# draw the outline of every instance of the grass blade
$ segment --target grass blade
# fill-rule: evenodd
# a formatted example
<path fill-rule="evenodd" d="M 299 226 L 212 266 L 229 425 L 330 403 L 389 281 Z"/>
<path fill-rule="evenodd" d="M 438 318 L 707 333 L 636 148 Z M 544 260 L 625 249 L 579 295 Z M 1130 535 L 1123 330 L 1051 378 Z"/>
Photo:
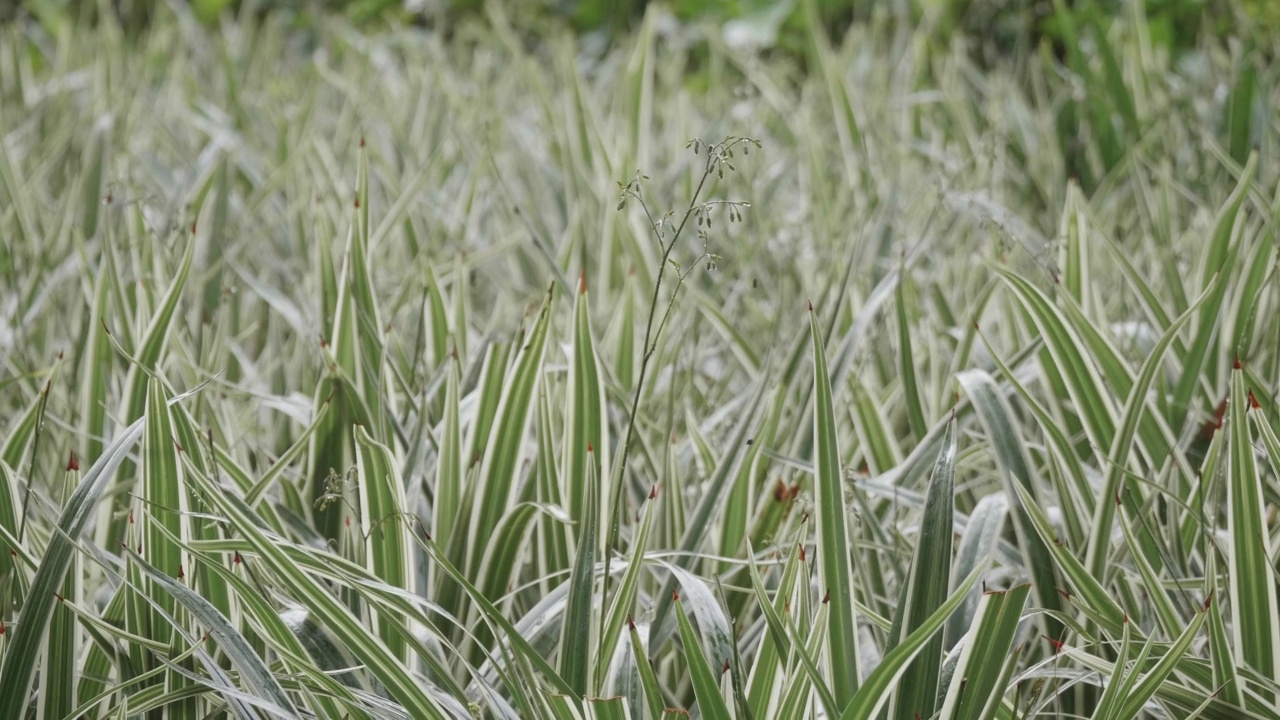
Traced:
<path fill-rule="evenodd" d="M 852 571 L 849 560 L 849 536 L 844 498 L 844 490 L 830 380 L 826 365 L 825 352 L 816 317 L 811 305 L 809 309 L 811 332 L 815 390 L 814 433 L 815 480 L 817 501 L 819 579 L 831 606 L 826 653 L 836 708 L 843 708 L 848 706 L 859 686 L 860 675 Z"/>

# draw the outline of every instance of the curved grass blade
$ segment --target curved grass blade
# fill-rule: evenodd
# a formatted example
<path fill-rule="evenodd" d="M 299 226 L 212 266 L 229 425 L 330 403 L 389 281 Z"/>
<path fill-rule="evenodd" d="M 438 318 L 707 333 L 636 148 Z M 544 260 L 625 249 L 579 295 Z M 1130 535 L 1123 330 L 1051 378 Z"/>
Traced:
<path fill-rule="evenodd" d="M 903 584 L 887 647 L 891 650 L 919 627 L 946 600 L 951 580 L 950 576 L 954 530 L 954 481 L 957 456 L 956 423 L 953 415 L 947 426 L 927 492 L 919 537 L 911 559 L 908 580 Z M 919 656 L 907 668 L 898 687 L 894 691 L 890 706 L 890 717 L 911 720 L 916 716 L 931 717 L 936 709 L 940 668 L 944 637 L 939 633 L 925 644 Z"/>
<path fill-rule="evenodd" d="M 388 585 L 410 590 L 412 551 L 407 520 L 404 486 L 390 449 L 375 440 L 364 427 L 358 425 L 355 429 L 360 493 L 361 527 L 364 533 L 364 560 L 369 571 Z M 409 658 L 408 649 L 396 627 L 405 623 L 405 617 L 378 612 L 373 619 L 375 629 L 393 656 L 405 661 Z"/>
<path fill-rule="evenodd" d="M 1219 330 L 1219 316 L 1228 283 L 1218 284 L 1201 308 L 1195 326 L 1195 335 L 1185 354 L 1181 357 L 1182 371 L 1174 388 L 1170 425 L 1179 430 L 1190 410 L 1191 399 L 1201 380 L 1201 372 L 1210 356 L 1210 342 Z M 1259 155 L 1253 152 L 1240 176 L 1239 182 L 1215 218 L 1213 234 L 1206 246 L 1202 283 L 1207 288 L 1216 274 L 1230 271 L 1239 250 L 1239 243 L 1234 242 L 1244 223 L 1239 223 L 1241 207 L 1250 190 Z"/>
<path fill-rule="evenodd" d="M 82 601 L 82 577 L 81 558 L 77 552 L 73 557 L 59 594 L 59 601 L 53 611 L 42 654 L 44 660 L 39 677 L 37 711 L 39 717 L 64 717 L 75 708 L 77 702 L 76 665 L 80 654 L 81 634 L 78 619 L 70 606 L 79 606 Z M 72 453 L 64 474 L 61 504 L 71 495 L 81 479 L 78 463 Z"/>
<path fill-rule="evenodd" d="M 609 437 L 605 414 L 605 392 L 590 324 L 587 285 L 584 273 L 579 282 L 579 290 L 574 303 L 573 337 L 568 385 L 565 402 L 562 480 L 562 497 L 567 498 L 570 517 L 583 532 L 588 524 L 583 514 L 586 499 L 591 492 L 586 483 L 609 477 Z M 598 518 L 591 524 L 599 535 L 607 529 L 605 520 Z M 578 533 L 577 543 L 589 542 L 589 537 Z M 603 505 L 595 488 L 597 506 Z M 603 543 L 606 538 L 602 537 L 595 541 Z M 596 507 L 598 515 L 603 508 Z"/>
<path fill-rule="evenodd" d="M 956 379 L 971 399 L 992 444 L 1005 481 L 1006 492 L 1012 499 L 1017 497 L 1011 486 L 1016 482 L 1034 497 L 1035 489 L 1024 445 L 1012 422 L 1012 409 L 991 376 L 980 370 L 969 370 L 956 375 Z M 1027 574 L 1032 580 L 1038 606 L 1054 612 L 1061 609 L 1050 551 L 1035 530 L 1025 508 L 1016 502 L 1014 517 L 1019 546 Z M 1046 621 L 1048 633 L 1051 637 L 1060 637 L 1061 627 L 1050 615 Z"/>
<path fill-rule="evenodd" d="M 614 657 L 616 645 L 619 641 L 623 625 L 631 616 L 631 612 L 640 588 L 641 572 L 645 564 L 645 553 L 649 545 L 649 538 L 657 508 L 657 489 L 655 485 L 644 508 L 644 514 L 637 532 L 630 546 L 630 558 L 622 580 L 611 600 L 603 631 L 599 640 L 598 668 L 605 666 L 607 659 Z M 600 686 L 604 683 L 597 678 L 596 686 Z"/>
<path fill-rule="evenodd" d="M 595 594 L 594 590 L 600 495 L 594 459 L 587 457 L 583 487 L 579 490 L 584 496 L 580 509 L 582 520 L 581 530 L 577 539 L 576 556 L 569 580 L 569 591 L 559 646 L 560 675 L 580 698 L 586 695 L 595 657 L 591 650 L 599 641 L 592 636 L 597 624 L 592 621 Z M 586 455 L 593 455 L 588 445 Z"/>
<path fill-rule="evenodd" d="M 287 693 L 274 674 L 254 650 L 244 636 L 221 612 L 198 593 L 147 562 L 143 557 L 126 548 L 125 552 L 133 557 L 135 563 L 160 592 L 183 606 L 218 643 L 218 648 L 231 659 L 238 671 L 238 678 L 247 684 L 253 694 L 273 704 L 278 715 L 285 716 L 285 711 L 297 712 Z"/>
<path fill-rule="evenodd" d="M 976 569 L 958 584 L 954 592 L 933 613 L 899 644 L 884 655 L 880 663 L 868 677 L 850 703 L 840 716 L 841 720 L 870 720 L 877 715 L 889 700 L 889 696 L 906 671 L 908 664 L 917 657 L 922 649 L 941 628 L 951 614 L 960 606 L 980 575 L 982 569 Z"/>
<path fill-rule="evenodd" d="M 632 620 L 628 617 L 628 631 L 630 639 L 630 646 L 640 675 L 649 718 L 657 718 L 662 716 L 662 711 L 665 705 L 662 692 L 662 687 L 651 665 L 641 638 L 641 634 Z M 633 715 L 638 718 L 643 717 L 642 708 L 635 708 Z"/>
<path fill-rule="evenodd" d="M 427 541 L 426 548 L 428 553 L 441 567 L 479 607 L 482 617 L 502 630 L 505 637 L 518 652 L 521 658 L 530 663 L 561 694 L 577 697 L 573 690 L 560 676 L 545 659 L 542 653 L 533 647 L 524 636 L 466 577 L 462 572 L 451 563 L 446 555 L 434 541 Z"/>
<path fill-rule="evenodd" d="M 1274 682 L 1280 672 L 1280 614 L 1277 609 L 1276 585 L 1271 564 L 1273 555 L 1260 476 L 1257 469 L 1248 414 L 1261 415 L 1251 391 L 1246 388 L 1238 360 L 1232 376 L 1228 421 L 1230 434 L 1227 473 L 1227 509 L 1228 531 L 1232 541 L 1228 549 L 1231 611 L 1235 661 Z M 1257 692 L 1274 703 L 1274 692 L 1261 688 Z"/>
<path fill-rule="evenodd" d="M 411 676 L 406 666 L 392 655 L 376 636 L 372 635 L 330 591 L 291 560 L 277 537 L 267 534 L 259 517 L 239 498 L 208 482 L 202 482 L 204 494 L 265 561 L 262 565 L 277 577 L 283 587 L 287 587 L 368 669 L 385 687 L 388 693 L 415 717 L 444 719 L 445 715 L 436 702 L 426 693 L 418 680 Z"/>
<path fill-rule="evenodd" d="M 984 592 L 964 647 L 959 658 L 941 710 L 941 716 L 955 720 L 988 720 L 995 716 L 1005 695 L 1011 670 L 1016 662 L 1017 652 L 1011 652 L 1012 645 L 1031 587 L 1028 583 L 1006 591 L 992 591 Z"/>
<path fill-rule="evenodd" d="M 1009 508 L 1008 495 L 1001 493 L 994 493 L 983 497 L 973 509 L 963 530 L 952 570 L 954 574 L 966 575 L 974 569 L 986 565 L 995 554 L 1003 535 Z M 964 604 L 948 623 L 944 636 L 944 649 L 949 653 L 972 623 L 980 597 L 977 591 L 972 591 Z"/>
<path fill-rule="evenodd" d="M 1025 508 L 1033 525 L 1050 551 L 1059 569 L 1070 582 L 1073 590 L 1072 597 L 1083 601 L 1082 609 L 1108 632 L 1118 634 L 1122 631 L 1126 615 L 1099 579 L 1092 575 L 1081 561 L 1058 537 L 1049 519 L 1028 492 L 1019 485 L 1014 485 L 1014 489 Z"/>
<path fill-rule="evenodd" d="M 1110 543 L 1115 507 L 1108 499 L 1117 497 L 1120 492 L 1120 484 L 1127 469 L 1131 448 L 1148 405 L 1150 390 L 1158 371 L 1163 368 L 1164 355 L 1179 331 L 1199 306 L 1217 287 L 1222 276 L 1218 274 L 1209 281 L 1208 286 L 1190 305 L 1186 311 L 1173 321 L 1149 353 L 1131 387 L 1122 412 L 1120 425 L 1108 448 L 1108 469 L 1100 497 L 1102 501 L 1096 502 L 1086 563 L 1095 576 L 1100 576 Z M 1145 528 L 1138 538 L 1144 543 L 1140 551 L 1152 558 L 1148 550 L 1156 542 Z M 1130 512 L 1137 513 L 1141 495 L 1131 498 L 1127 492 L 1122 498 L 1128 503 Z"/>
<path fill-rule="evenodd" d="M 852 571 L 849 555 L 850 545 L 836 425 L 829 374 L 827 370 L 824 345 L 811 304 L 809 308 L 815 390 L 814 442 L 816 511 L 818 523 L 818 558 L 821 587 L 831 603 L 826 653 L 835 706 L 840 709 L 848 706 L 859 686 L 860 674 Z"/>
<path fill-rule="evenodd" d="M 711 720 L 729 720 L 732 716 L 721 692 L 717 676 L 709 664 L 706 656 L 698 641 L 698 637 L 692 626 L 682 604 L 677 596 L 674 603 L 681 642 L 684 649 L 683 656 L 690 672 L 695 695 L 701 717 Z M 729 661 L 725 659 L 726 669 Z"/>
<path fill-rule="evenodd" d="M 120 436 L 105 448 L 102 456 L 90 469 L 62 510 L 57 526 L 57 531 L 51 538 L 26 599 L 22 621 L 15 631 L 0 667 L 0 717 L 16 718 L 25 716 L 32 676 L 39 665 L 38 658 L 58 590 L 71 563 L 76 543 L 95 509 L 97 501 L 117 470 L 143 434 L 145 419 L 139 419 L 122 432 Z"/>
<path fill-rule="evenodd" d="M 529 417 L 533 393 L 542 373 L 543 353 L 548 332 L 553 291 L 549 291 L 532 330 L 521 348 L 515 365 L 507 379 L 495 422 L 494 431 L 486 448 L 480 482 L 477 488 L 468 535 L 467 549 L 469 576 L 479 579 L 484 547 L 510 506 L 513 487 Z"/>

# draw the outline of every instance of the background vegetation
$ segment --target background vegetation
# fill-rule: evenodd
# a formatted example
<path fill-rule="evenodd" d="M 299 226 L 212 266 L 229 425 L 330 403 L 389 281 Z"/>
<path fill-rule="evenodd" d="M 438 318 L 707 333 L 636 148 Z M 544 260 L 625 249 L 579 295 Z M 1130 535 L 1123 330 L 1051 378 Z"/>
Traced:
<path fill-rule="evenodd" d="M 983 34 L 979 0 L 969 4 L 900 4 L 833 23 L 833 8 L 799 1 L 758 42 L 718 4 L 695 9 L 714 23 L 678 22 L 656 5 L 605 35 L 573 31 L 588 2 L 537 20 L 495 3 L 439 23 L 386 9 L 362 19 L 336 9 L 262 13 L 248 2 L 211 21 L 196 4 L 26 5 L 0 42 L 0 545 L 0 717 L 624 717 L 1280 717 L 1280 628 L 1276 600 L 1279 372 L 1275 38 L 1261 32 L 1220 34 L 1221 22 L 1264 17 L 1268 7 L 1066 3 Z"/>

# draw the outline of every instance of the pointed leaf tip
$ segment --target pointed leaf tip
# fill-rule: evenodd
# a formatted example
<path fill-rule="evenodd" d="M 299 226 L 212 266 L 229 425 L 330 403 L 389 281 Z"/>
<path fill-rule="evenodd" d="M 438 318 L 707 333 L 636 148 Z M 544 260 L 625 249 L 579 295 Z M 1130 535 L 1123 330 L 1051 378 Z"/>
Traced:
<path fill-rule="evenodd" d="M 74 451 L 70 451 L 68 463 L 66 468 L 67 472 L 75 471 L 80 469 L 78 460 L 75 455 Z"/>
<path fill-rule="evenodd" d="M 587 284 L 585 276 L 585 270 L 580 270 L 579 287 L 579 294 L 584 296 L 587 292 Z"/>
<path fill-rule="evenodd" d="M 679 602 L 680 598 L 680 596 L 677 590 L 673 590 L 672 593 L 672 598 L 673 602 Z"/>
<path fill-rule="evenodd" d="M 809 312 L 813 312 L 813 305 L 811 301 L 807 301 L 807 307 Z"/>
<path fill-rule="evenodd" d="M 1233 370 L 1238 370 L 1242 369 L 1242 364 L 1238 355 L 1234 357 L 1233 366 Z"/>

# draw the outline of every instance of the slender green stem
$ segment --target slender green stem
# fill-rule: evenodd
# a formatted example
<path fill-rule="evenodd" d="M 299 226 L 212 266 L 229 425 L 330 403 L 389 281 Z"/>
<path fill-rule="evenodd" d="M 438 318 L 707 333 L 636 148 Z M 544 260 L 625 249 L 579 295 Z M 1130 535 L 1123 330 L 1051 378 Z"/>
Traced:
<path fill-rule="evenodd" d="M 624 499 L 625 474 L 650 360 L 656 350 L 656 340 L 674 303 L 674 293 L 664 312 L 663 318 L 655 333 L 654 322 L 667 264 L 688 221 L 698 206 L 698 201 L 707 181 L 715 171 L 718 154 L 708 147 L 707 163 L 701 178 L 679 224 L 668 242 L 662 245 L 663 251 L 659 262 L 658 273 L 651 296 L 648 318 L 646 324 L 641 363 L 629 415 L 628 423 L 610 497 L 610 521 L 608 540 L 605 550 L 602 607 L 608 607 L 612 556 L 620 534 L 621 509 Z M 660 243 L 664 242 L 658 224 L 654 220 L 647 205 L 641 198 L 641 204 Z M 606 614 L 602 613 L 600 623 L 603 633 Z"/>

